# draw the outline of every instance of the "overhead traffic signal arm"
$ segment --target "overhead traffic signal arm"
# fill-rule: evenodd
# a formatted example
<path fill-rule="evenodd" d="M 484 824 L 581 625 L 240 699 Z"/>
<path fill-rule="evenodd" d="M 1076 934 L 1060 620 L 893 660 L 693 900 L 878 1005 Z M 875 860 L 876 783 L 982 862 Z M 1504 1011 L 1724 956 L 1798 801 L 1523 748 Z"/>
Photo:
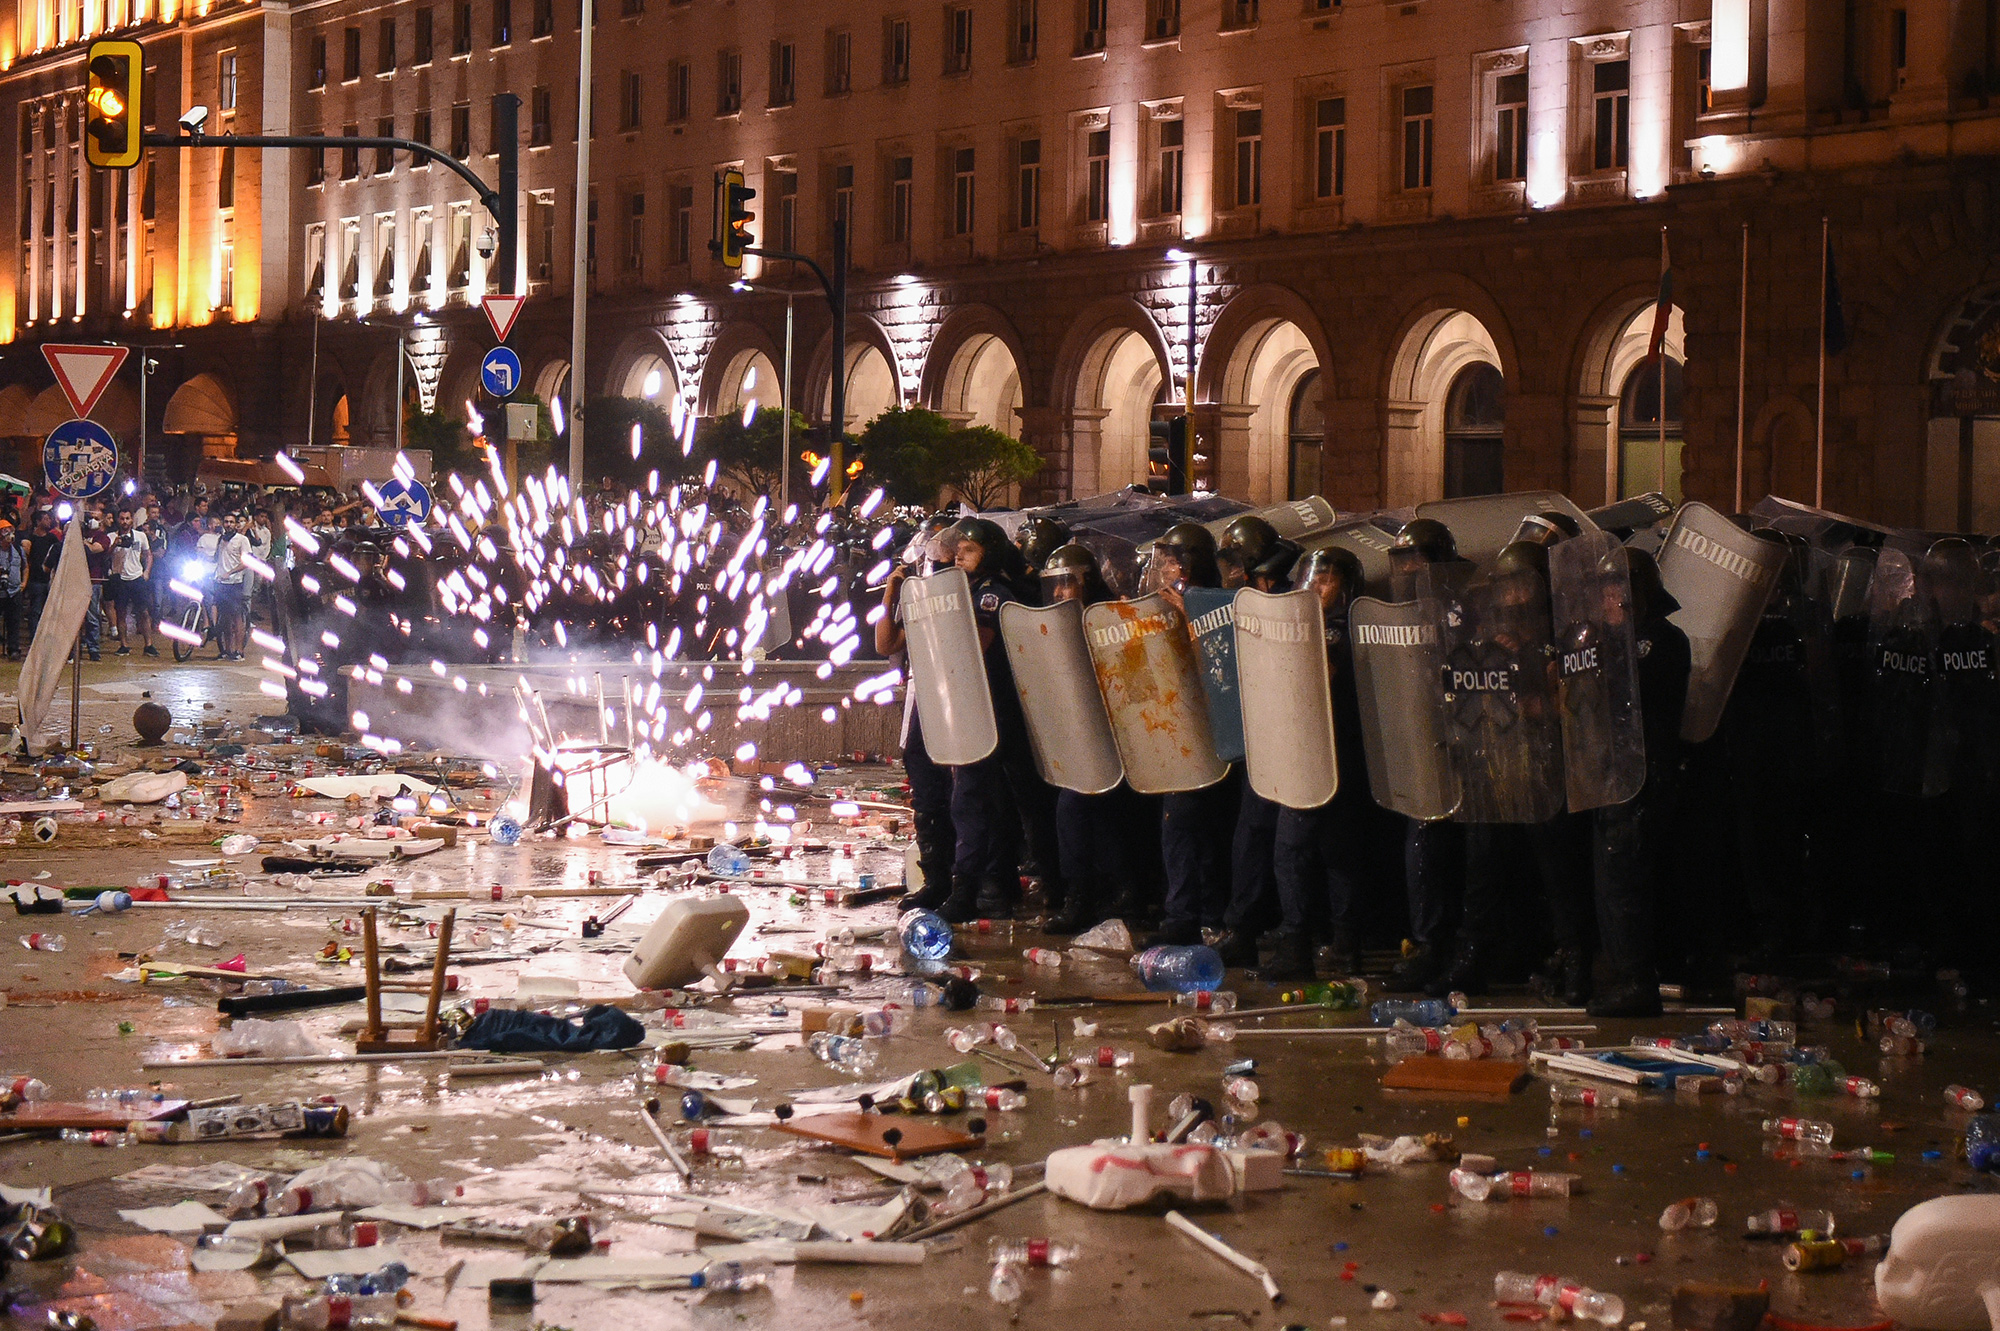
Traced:
<path fill-rule="evenodd" d="M 86 160 L 94 167 L 122 170 L 136 165 L 141 155 L 141 134 L 135 118 L 143 97 L 144 53 L 139 43 L 128 40 L 103 40 L 90 45 L 86 66 L 87 77 L 85 141 Z"/>

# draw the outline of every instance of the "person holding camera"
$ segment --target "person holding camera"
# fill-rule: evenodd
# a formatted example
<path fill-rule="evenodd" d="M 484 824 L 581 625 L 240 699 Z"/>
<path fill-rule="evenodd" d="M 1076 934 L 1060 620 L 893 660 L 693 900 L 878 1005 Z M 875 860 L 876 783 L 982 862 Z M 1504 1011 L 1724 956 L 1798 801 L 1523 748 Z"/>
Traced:
<path fill-rule="evenodd" d="M 246 567 L 245 558 L 250 553 L 250 541 L 244 530 L 244 520 L 241 512 L 231 512 L 225 517 L 223 529 L 216 550 L 214 582 L 219 622 L 220 651 L 218 660 L 243 661 L 247 632 Z"/>
<path fill-rule="evenodd" d="M 115 655 L 128 656 L 135 631 L 144 643 L 144 655 L 158 658 L 159 652 L 153 641 L 153 603 L 151 577 L 154 558 L 151 542 L 145 532 L 136 528 L 134 511 L 125 508 L 117 514 L 117 528 L 112 535 L 108 600 L 120 629 L 120 644 Z"/>

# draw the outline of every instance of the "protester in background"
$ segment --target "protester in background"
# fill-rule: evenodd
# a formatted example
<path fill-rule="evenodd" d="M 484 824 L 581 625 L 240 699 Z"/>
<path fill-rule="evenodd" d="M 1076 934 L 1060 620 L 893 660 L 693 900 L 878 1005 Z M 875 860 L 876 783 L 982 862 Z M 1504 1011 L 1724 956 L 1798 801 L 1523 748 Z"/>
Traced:
<path fill-rule="evenodd" d="M 86 512 L 73 519 L 84 523 L 84 549 L 91 581 L 91 597 L 85 619 L 82 644 L 92 662 L 101 661 L 101 634 L 103 618 L 103 599 L 110 566 L 111 540 L 100 515 Z"/>
<path fill-rule="evenodd" d="M 26 553 L 16 538 L 15 526 L 10 521 L 0 520 L 0 644 L 8 660 L 17 659 L 20 651 L 20 635 L 22 615 L 24 608 L 27 564 Z"/>
<path fill-rule="evenodd" d="M 219 624 L 219 659 L 237 661 L 244 659 L 244 648 L 247 635 L 246 565 L 244 561 L 252 546 L 244 530 L 244 518 L 240 512 L 232 512 L 224 518 L 222 532 L 216 548 L 215 582 Z"/>
<path fill-rule="evenodd" d="M 30 642 L 38 626 L 49 594 L 52 576 L 61 552 L 62 534 L 52 513 L 46 507 L 36 511 L 27 550 L 27 567 L 25 630 L 24 637 Z"/>
<path fill-rule="evenodd" d="M 121 510 L 112 536 L 109 599 L 122 639 L 115 655 L 128 656 L 135 628 L 139 637 L 143 639 L 145 656 L 158 657 L 159 653 L 153 642 L 153 604 L 151 594 L 151 575 L 154 556 L 149 538 L 135 526 L 135 514 L 130 510 Z"/>

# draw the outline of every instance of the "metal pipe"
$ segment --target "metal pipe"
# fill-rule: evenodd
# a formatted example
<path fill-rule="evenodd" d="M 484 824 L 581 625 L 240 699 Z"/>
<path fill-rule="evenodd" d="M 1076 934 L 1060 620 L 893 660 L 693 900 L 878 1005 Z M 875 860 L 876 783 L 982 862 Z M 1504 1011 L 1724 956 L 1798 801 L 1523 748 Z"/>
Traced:
<path fill-rule="evenodd" d="M 588 284 L 588 213 L 589 209 L 593 87 L 593 32 L 596 19 L 596 0 L 581 0 L 578 72 L 578 123 L 575 180 L 575 207 L 573 223 L 572 306 L 569 431 L 569 475 L 573 494 L 580 494 L 583 483 L 583 424 L 586 390 L 586 304 Z"/>

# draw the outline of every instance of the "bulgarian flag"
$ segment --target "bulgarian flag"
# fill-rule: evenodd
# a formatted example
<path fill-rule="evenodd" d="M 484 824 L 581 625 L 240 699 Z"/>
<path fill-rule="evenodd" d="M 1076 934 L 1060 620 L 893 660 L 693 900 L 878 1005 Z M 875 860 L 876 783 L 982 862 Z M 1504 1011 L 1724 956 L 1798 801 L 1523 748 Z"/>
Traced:
<path fill-rule="evenodd" d="M 1659 286 L 1648 350 L 1648 359 L 1656 359 L 1661 356 L 1673 309 L 1673 276 L 1670 261 L 1666 228 L 1661 227 L 1661 266 Z"/>

